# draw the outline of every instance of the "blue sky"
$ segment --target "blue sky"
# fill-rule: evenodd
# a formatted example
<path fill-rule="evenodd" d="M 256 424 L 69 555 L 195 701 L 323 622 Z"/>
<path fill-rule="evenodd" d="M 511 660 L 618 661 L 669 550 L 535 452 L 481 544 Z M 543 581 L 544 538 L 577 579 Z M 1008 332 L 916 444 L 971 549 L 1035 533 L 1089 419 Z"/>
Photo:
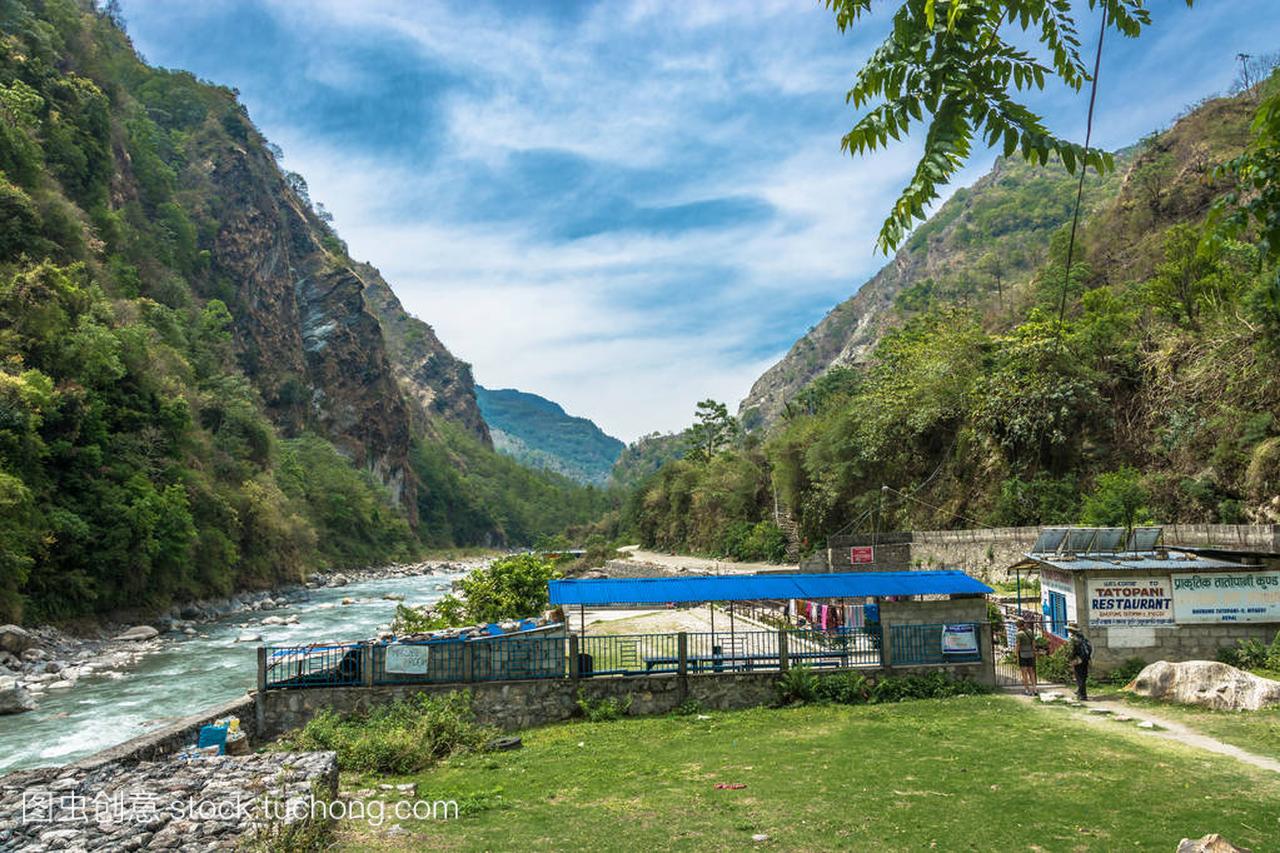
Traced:
<path fill-rule="evenodd" d="M 842 37 L 830 13 L 814 0 L 731 2 L 628 0 L 508 3 L 359 0 L 202 0 L 122 0 L 128 30 L 147 60 L 237 88 L 252 117 L 331 212 L 353 255 L 379 267 L 409 310 L 432 324 L 454 353 L 472 363 L 481 384 L 539 392 L 624 439 L 688 424 L 696 401 L 711 396 L 736 406 L 754 379 L 801 335 L 885 262 L 872 248 L 883 215 L 914 164 L 915 144 L 907 142 L 867 159 L 841 156 L 838 141 L 855 117 L 843 98 L 857 68 L 884 34 L 885 13 Z M 1266 53 L 1280 45 L 1280 15 L 1273 0 L 1200 0 L 1190 12 L 1180 0 L 1153 0 L 1154 27 L 1135 42 L 1108 34 L 1095 130 L 1097 144 L 1119 147 L 1168 122 L 1186 105 L 1230 86 L 1237 52 Z M 1033 102 L 1056 130 L 1083 138 L 1084 97 L 1053 85 Z M 984 152 L 956 185 L 969 183 L 989 168 L 993 156 Z M 1089 50 L 1097 28 L 1086 11 L 1081 30 Z"/>

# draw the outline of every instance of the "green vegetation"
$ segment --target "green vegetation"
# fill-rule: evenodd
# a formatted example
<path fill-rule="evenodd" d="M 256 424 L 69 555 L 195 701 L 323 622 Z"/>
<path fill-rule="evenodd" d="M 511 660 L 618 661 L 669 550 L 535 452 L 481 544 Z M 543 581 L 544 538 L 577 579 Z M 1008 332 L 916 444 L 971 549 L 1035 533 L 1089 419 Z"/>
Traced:
<path fill-rule="evenodd" d="M 437 698 L 423 694 L 374 709 L 365 715 L 341 716 L 330 710 L 322 712 L 279 745 L 283 748 L 297 750 L 334 750 L 343 769 L 367 772 L 401 774 L 424 770 L 438 761 L 460 752 L 481 750 L 496 734 L 495 730 L 475 724 L 469 693 L 455 692 Z"/>
<path fill-rule="evenodd" d="M 606 434 L 590 419 L 568 416 L 559 405 L 540 396 L 511 389 L 491 390 L 476 386 L 476 398 L 479 408 L 494 434 L 494 446 L 529 467 L 554 471 L 582 483 L 603 486 L 608 482 L 612 468 L 624 447 L 624 443 Z"/>
<path fill-rule="evenodd" d="M 1225 647 L 1219 650 L 1217 659 L 1238 668 L 1258 672 L 1262 674 L 1280 672 L 1280 632 L 1277 632 L 1271 643 L 1267 645 L 1255 639 L 1237 640 L 1235 647 Z"/>
<path fill-rule="evenodd" d="M 925 220 L 925 210 L 970 157 L 973 140 L 980 136 L 987 145 L 1002 145 L 1005 158 L 1018 152 L 1023 159 L 1045 165 L 1051 156 L 1062 161 L 1070 173 L 1091 166 L 1100 171 L 1113 168 L 1112 155 L 1059 137 L 1045 126 L 1038 115 L 1016 99 L 1018 92 L 1044 88 L 1046 80 L 1055 78 L 1076 91 L 1093 79 L 1081 53 L 1074 11 L 1069 3 L 1017 0 L 982 5 L 955 0 L 905 0 L 893 16 L 892 32 L 859 70 L 846 98 L 856 110 L 882 99 L 861 117 L 841 142 L 845 152 L 862 154 L 880 149 L 908 134 L 913 123 L 927 124 L 923 152 L 909 185 L 905 187 L 880 231 L 877 246 L 887 254 L 902 242 L 915 220 Z M 1149 12 L 1139 4 L 1120 0 L 1100 0 L 1089 5 L 1102 7 L 1102 26 L 1134 38 L 1151 22 Z M 854 27 L 872 10 L 871 0 L 826 0 L 842 33 Z M 1010 34 L 1019 31 L 1040 44 L 1049 61 L 1046 65 L 1020 44 L 1026 40 Z"/>
<path fill-rule="evenodd" d="M 721 531 L 774 518 L 795 519 L 800 550 L 809 550 L 840 529 L 913 529 L 1077 523 L 1130 525 L 1148 521 L 1230 523 L 1273 521 L 1280 474 L 1280 376 L 1271 368 L 1280 346 L 1280 288 L 1275 261 L 1253 227 L 1261 214 L 1208 216 L 1216 198 L 1230 198 L 1234 178 L 1220 166 L 1262 145 L 1268 131 L 1250 130 L 1254 99 L 1242 97 L 1207 100 L 1174 125 L 1117 157 L 1127 173 L 1089 178 L 1071 280 L 1065 278 L 1066 232 L 1075 182 L 1059 163 L 1040 168 L 1006 159 L 970 190 L 955 195 L 914 236 L 892 268 L 906 270 L 874 349 L 863 366 L 832 368 L 795 395 L 768 434 L 749 434 L 725 445 L 710 461 L 687 459 L 665 463 L 624 505 L 622 520 L 647 546 L 708 553 L 722 549 Z M 840 322 L 807 339 L 814 352 L 842 350 Z M 1068 303 L 1060 325 L 1056 309 L 1065 285 Z"/>
<path fill-rule="evenodd" d="M 824 676 L 820 676 L 807 667 L 800 666 L 789 669 L 779 680 L 777 687 L 779 701 L 784 704 L 821 702 L 848 705 L 893 703 L 911 700 L 947 698 L 957 696 L 981 694 L 991 692 L 988 688 L 969 679 L 953 679 L 941 671 L 903 676 L 883 676 L 872 682 L 860 673 L 853 672 Z"/>
<path fill-rule="evenodd" d="M 337 273 L 352 263 L 299 175 L 283 174 L 231 90 L 142 64 L 111 15 L 86 0 L 0 0 L 0 621 L 54 620 L 125 608 L 160 608 L 175 600 L 298 581 L 314 567 L 354 567 L 410 557 L 423 547 L 523 543 L 596 517 L 605 509 L 603 496 L 559 478 L 528 471 L 445 423 L 441 441 L 426 423 L 414 460 L 422 520 L 415 531 L 393 497 L 359 459 L 362 448 L 329 444 L 324 419 L 308 416 L 312 390 L 296 365 L 261 350 L 244 328 L 264 320 L 242 272 L 220 265 L 219 238 L 252 196 L 270 197 L 263 204 L 301 210 L 299 245 L 314 236 L 323 246 L 310 255 Z M 240 176 L 216 185 L 209 172 Z"/>
<path fill-rule="evenodd" d="M 527 468 L 512 458 L 498 454 L 460 426 L 447 420 L 433 423 L 434 436 L 417 441 L 411 457 L 411 465 L 421 484 L 418 494 L 419 534 L 427 546 L 438 547 L 473 544 L 499 545 L 531 545 L 541 538 L 599 518 L 615 505 L 616 498 L 600 488 L 581 485 L 561 475 Z"/>
<path fill-rule="evenodd" d="M 414 633 L 446 627 L 524 618 L 538 615 L 548 607 L 548 581 L 561 576 L 553 561 L 531 554 L 521 554 L 502 558 L 481 569 L 472 572 L 458 582 L 459 595 L 446 594 L 427 614 L 398 604 L 393 628 L 399 633 Z"/>
<path fill-rule="evenodd" d="M 1048 850 L 1173 849 L 1181 838 L 1218 831 L 1238 845 L 1266 850 L 1276 831 L 1273 805 L 1280 796 L 1280 781 L 1273 775 L 1216 755 L 999 696 L 975 696 L 880 706 L 813 705 L 694 716 L 630 717 L 605 725 L 581 722 L 524 731 L 521 751 L 457 755 L 412 778 L 422 790 L 489 805 L 455 821 L 404 821 L 405 836 L 350 821 L 338 826 L 338 849 L 503 849 L 531 845 L 570 849 L 737 850 L 751 845 L 753 834 L 766 834 L 770 848 L 815 850 L 1039 847 Z M 369 787 L 372 780 L 343 777 L 345 786 Z M 740 790 L 716 789 L 718 783 L 746 785 Z"/>

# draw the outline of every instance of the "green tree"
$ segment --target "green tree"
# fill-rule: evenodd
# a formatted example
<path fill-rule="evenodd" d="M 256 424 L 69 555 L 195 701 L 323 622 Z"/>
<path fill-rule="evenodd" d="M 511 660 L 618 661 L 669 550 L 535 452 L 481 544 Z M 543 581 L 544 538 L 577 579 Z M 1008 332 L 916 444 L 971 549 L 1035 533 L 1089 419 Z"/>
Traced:
<path fill-rule="evenodd" d="M 1070 171 L 1091 166 L 1100 171 L 1112 168 L 1111 155 L 1061 138 L 1046 127 L 1041 118 L 1010 93 L 1044 88 L 1046 79 L 1054 76 L 1077 91 L 1092 77 L 1082 55 L 1071 0 L 1002 0 L 993 3 L 970 0 L 905 0 L 894 14 L 891 32 L 860 69 L 846 99 L 857 109 L 879 100 L 842 139 L 842 149 L 859 154 L 887 146 L 889 137 L 898 140 L 929 113 L 923 153 L 909 184 L 904 189 L 881 229 L 876 246 L 886 254 L 900 244 L 915 220 L 924 220 L 928 206 L 969 158 L 974 140 L 979 134 L 988 145 L 1001 144 L 1005 157 L 1017 153 L 1044 166 L 1055 155 Z M 1101 9 L 1107 27 L 1136 38 L 1151 19 L 1141 0 L 1088 0 L 1089 9 Z M 872 13 L 873 0 L 825 0 L 843 33 Z M 1042 44 L 1050 57 L 1048 65 L 1020 46 L 1019 31 Z"/>
<path fill-rule="evenodd" d="M 708 462 L 733 442 L 741 432 L 736 419 L 730 415 L 725 404 L 708 398 L 698 403 L 696 409 L 696 422 L 688 431 L 689 448 L 688 458 L 697 461 Z"/>
<path fill-rule="evenodd" d="M 1099 475 L 1093 492 L 1085 498 L 1082 508 L 1081 523 L 1096 526 L 1121 526 L 1129 530 L 1140 524 L 1149 523 L 1152 519 L 1147 503 L 1150 495 L 1143 485 L 1139 473 L 1131 467 L 1123 467 L 1114 471 Z"/>

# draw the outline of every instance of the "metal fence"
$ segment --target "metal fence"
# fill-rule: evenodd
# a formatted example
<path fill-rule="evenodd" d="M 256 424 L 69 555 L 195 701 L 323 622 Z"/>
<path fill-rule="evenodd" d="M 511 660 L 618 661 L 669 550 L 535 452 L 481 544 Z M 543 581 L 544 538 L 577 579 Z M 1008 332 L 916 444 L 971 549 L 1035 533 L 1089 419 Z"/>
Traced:
<path fill-rule="evenodd" d="M 515 636 L 472 639 L 336 644 L 265 648 L 260 679 L 263 689 L 282 689 L 366 685 L 433 684 L 572 677 L 635 676 L 684 672 L 692 674 L 781 670 L 785 666 L 843 668 L 971 663 L 983 660 L 978 622 L 957 624 L 891 625 L 887 645 L 878 625 L 847 627 L 832 631 L 793 629 L 772 631 L 663 633 L 583 636 Z M 891 649 L 892 661 L 883 660 L 886 645 Z"/>
<path fill-rule="evenodd" d="M 894 624 L 890 628 L 891 664 L 896 666 L 911 665 L 938 665 L 980 662 L 983 658 L 981 643 L 981 625 L 977 623 L 953 623 L 949 624 Z"/>
<path fill-rule="evenodd" d="M 269 689 L 346 686 L 361 684 L 363 679 L 363 646 L 358 643 L 265 648 L 266 660 L 265 686 Z"/>

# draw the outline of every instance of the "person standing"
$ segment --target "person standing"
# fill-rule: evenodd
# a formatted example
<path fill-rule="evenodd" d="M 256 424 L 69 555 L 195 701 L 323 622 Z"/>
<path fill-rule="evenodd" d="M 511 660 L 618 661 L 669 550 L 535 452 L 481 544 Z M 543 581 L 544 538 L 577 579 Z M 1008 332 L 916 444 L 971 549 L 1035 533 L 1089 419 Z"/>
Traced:
<path fill-rule="evenodd" d="M 1082 701 L 1087 700 L 1087 689 L 1086 685 L 1092 652 L 1091 644 L 1076 622 L 1069 622 L 1068 627 L 1069 642 L 1068 659 L 1072 667 L 1077 687 L 1077 698 Z"/>
<path fill-rule="evenodd" d="M 1018 629 L 1015 640 L 1015 651 L 1017 658 L 1024 691 L 1025 695 L 1034 695 L 1037 687 L 1037 676 L 1034 640 L 1029 621 L 1024 617 L 1019 620 Z"/>

